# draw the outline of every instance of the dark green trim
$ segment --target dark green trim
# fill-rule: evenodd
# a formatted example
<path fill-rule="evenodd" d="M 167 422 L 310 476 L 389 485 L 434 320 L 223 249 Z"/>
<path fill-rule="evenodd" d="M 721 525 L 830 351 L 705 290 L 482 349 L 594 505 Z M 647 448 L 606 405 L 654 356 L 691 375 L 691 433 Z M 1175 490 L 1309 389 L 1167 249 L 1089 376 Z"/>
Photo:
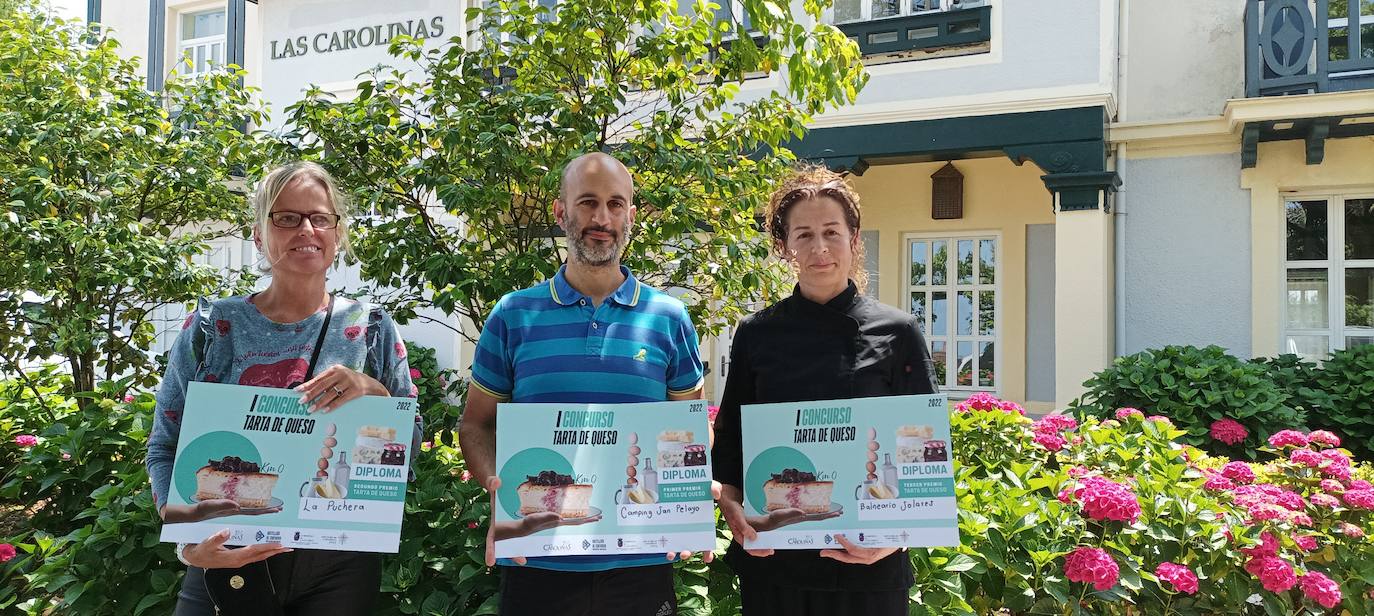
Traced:
<path fill-rule="evenodd" d="M 1059 196 L 1059 211 L 1078 211 L 1099 209 L 1099 196 L 1116 191 L 1123 181 L 1114 170 L 1104 172 L 1088 172 L 1049 174 L 1041 177 L 1049 191 Z M 1109 206 L 1103 211 L 1110 212 Z M 1104 198 L 1101 202 L 1106 203 Z"/>
<path fill-rule="evenodd" d="M 1092 210 L 1097 207 L 1099 193 L 1115 190 L 1121 180 L 1106 169 L 1106 112 L 1101 106 L 1056 110 L 815 129 L 810 131 L 801 139 L 784 144 L 800 158 L 824 162 L 833 169 L 844 170 L 860 175 L 872 164 L 934 160 L 950 160 L 991 153 L 1003 153 L 1019 165 L 1030 160 L 1047 173 L 1044 177 L 1047 189 L 1059 196 L 1061 207 L 1066 203 L 1080 209 L 1090 201 Z M 1089 180 L 1098 182 L 1092 200 L 1087 198 Z"/>
<path fill-rule="evenodd" d="M 987 42 L 991 37 L 991 6 L 899 17 L 881 18 L 863 22 L 845 23 L 837 26 L 845 35 L 856 40 L 862 54 L 867 55 L 949 47 Z M 887 42 L 873 42 L 873 38 L 883 36 L 895 39 Z M 936 30 L 932 36 L 925 33 L 932 29 Z"/>
<path fill-rule="evenodd" d="M 1306 154 L 1306 164 L 1311 165 L 1320 164 L 1324 158 L 1324 143 L 1330 131 L 1330 124 L 1328 120 L 1319 119 L 1311 123 L 1305 136 Z"/>

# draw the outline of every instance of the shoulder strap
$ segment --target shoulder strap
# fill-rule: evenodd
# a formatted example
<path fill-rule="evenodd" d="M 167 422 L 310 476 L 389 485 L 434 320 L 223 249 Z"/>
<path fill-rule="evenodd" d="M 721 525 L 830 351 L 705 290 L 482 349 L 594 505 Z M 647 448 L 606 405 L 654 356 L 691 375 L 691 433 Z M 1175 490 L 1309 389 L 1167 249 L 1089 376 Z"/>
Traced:
<path fill-rule="evenodd" d="M 308 381 L 313 378 L 317 361 L 324 343 L 326 334 L 331 320 L 334 306 L 334 297 L 331 293 L 326 310 L 326 316 L 322 325 L 308 365 L 307 374 L 304 380 Z"/>

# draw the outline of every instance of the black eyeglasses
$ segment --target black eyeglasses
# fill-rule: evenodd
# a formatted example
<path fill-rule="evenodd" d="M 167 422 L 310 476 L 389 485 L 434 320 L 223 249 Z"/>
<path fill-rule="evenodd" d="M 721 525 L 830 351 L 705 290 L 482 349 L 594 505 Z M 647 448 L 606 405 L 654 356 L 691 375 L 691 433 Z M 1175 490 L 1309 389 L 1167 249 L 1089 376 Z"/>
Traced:
<path fill-rule="evenodd" d="M 305 213 L 290 211 L 274 211 L 269 214 L 272 224 L 279 228 L 292 229 L 300 227 L 302 221 L 308 219 L 312 227 L 316 229 L 334 229 L 337 225 L 342 216 L 331 213 Z"/>

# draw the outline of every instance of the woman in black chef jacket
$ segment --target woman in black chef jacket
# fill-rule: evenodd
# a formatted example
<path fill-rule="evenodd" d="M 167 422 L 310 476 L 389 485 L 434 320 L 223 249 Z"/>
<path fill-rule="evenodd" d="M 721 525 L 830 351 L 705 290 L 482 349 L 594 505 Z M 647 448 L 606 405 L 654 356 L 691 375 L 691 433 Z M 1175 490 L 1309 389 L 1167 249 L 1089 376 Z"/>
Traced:
<path fill-rule="evenodd" d="M 843 176 L 817 166 L 798 170 L 772 194 L 765 217 L 775 253 L 790 263 L 799 280 L 792 295 L 743 320 L 735 333 L 726 385 L 716 422 L 713 454 L 715 478 L 724 486 L 719 508 L 737 540 L 730 545 L 725 560 L 739 574 L 744 616 L 824 614 L 905 615 L 913 576 L 907 553 L 894 548 L 863 548 L 840 536 L 840 550 L 744 550 L 737 539 L 794 522 L 799 509 L 746 519 L 742 504 L 743 475 L 740 419 L 741 405 L 934 393 L 933 364 L 915 317 L 859 293 L 865 282 L 858 197 Z"/>

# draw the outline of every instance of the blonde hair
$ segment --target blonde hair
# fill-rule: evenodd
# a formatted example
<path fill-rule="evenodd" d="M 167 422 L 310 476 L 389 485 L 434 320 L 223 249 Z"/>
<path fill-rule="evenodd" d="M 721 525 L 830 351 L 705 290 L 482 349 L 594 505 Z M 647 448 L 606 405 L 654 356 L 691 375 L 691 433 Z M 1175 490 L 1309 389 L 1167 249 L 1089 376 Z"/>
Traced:
<path fill-rule="evenodd" d="M 340 217 L 336 227 L 337 241 L 336 261 L 342 254 L 350 260 L 354 257 L 351 248 L 349 229 L 350 218 L 348 201 L 329 172 L 317 163 L 309 161 L 294 161 L 274 168 L 259 182 L 251 199 L 255 214 L 254 231 L 261 243 L 263 255 L 270 254 L 271 223 L 270 215 L 277 199 L 286 187 L 297 178 L 304 178 L 316 181 L 324 188 L 333 212 Z M 258 266 L 260 271 L 266 273 L 272 271 L 269 261 Z"/>
<path fill-rule="evenodd" d="M 849 276 L 855 283 L 861 294 L 866 287 L 868 275 L 865 266 L 865 246 L 860 238 L 861 214 L 858 195 L 845 176 L 818 164 L 807 163 L 798 166 L 788 175 L 771 195 L 765 211 L 765 227 L 772 238 L 774 251 L 779 258 L 788 259 L 784 248 L 787 242 L 789 212 L 795 204 L 818 198 L 830 198 L 840 205 L 847 226 L 851 234 L 852 260 Z"/>

